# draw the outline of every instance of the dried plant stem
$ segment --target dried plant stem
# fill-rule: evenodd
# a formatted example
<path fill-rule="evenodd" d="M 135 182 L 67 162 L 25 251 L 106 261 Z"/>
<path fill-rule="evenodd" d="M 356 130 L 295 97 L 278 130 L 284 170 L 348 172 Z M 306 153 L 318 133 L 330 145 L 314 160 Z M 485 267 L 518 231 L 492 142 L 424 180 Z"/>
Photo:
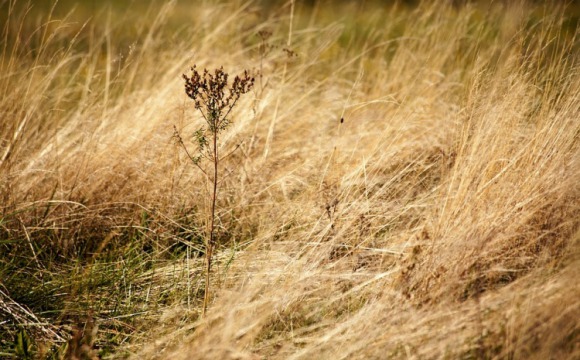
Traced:
<path fill-rule="evenodd" d="M 197 71 L 195 65 L 191 69 L 191 76 L 183 75 L 186 94 L 194 101 L 195 109 L 199 111 L 206 123 L 206 127 L 201 128 L 195 132 L 194 137 L 198 145 L 198 155 L 194 156 L 189 152 L 176 127 L 174 136 L 178 144 L 183 147 L 189 159 L 207 176 L 209 172 L 204 170 L 200 163 L 204 159 L 211 161 L 213 165 L 213 190 L 211 194 L 211 205 L 208 224 L 209 237 L 206 238 L 205 265 L 206 265 L 204 298 L 202 309 L 202 316 L 206 314 L 210 298 L 210 277 L 213 251 L 215 250 L 217 240 L 216 233 L 216 210 L 219 176 L 218 169 L 220 160 L 218 152 L 218 137 L 220 132 L 225 130 L 230 123 L 229 115 L 241 96 L 251 90 L 254 84 L 254 79 L 246 70 L 241 76 L 236 76 L 232 84 L 228 88 L 228 73 L 223 71 L 223 67 L 218 69 L 211 73 L 206 69 L 201 73 Z M 211 146 L 206 137 L 209 133 L 211 137 Z"/>
<path fill-rule="evenodd" d="M 205 286 L 203 308 L 203 315 L 205 315 L 209 301 L 210 274 L 212 261 L 212 255 L 215 244 L 215 219 L 216 203 L 218 187 L 218 168 L 219 162 L 217 142 L 217 134 L 213 133 L 213 163 L 214 167 L 213 186 L 211 210 L 210 216 L 209 243 L 207 244 L 206 255 L 206 271 Z"/>

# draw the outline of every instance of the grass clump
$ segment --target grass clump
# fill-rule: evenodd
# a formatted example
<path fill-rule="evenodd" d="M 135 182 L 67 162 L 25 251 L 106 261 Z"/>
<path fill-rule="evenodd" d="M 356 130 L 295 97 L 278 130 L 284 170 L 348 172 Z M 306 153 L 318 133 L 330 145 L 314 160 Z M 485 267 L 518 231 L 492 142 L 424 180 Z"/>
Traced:
<path fill-rule="evenodd" d="M 300 2 L 276 3 L 207 1 L 193 9 L 185 2 L 163 1 L 109 7 L 60 1 L 49 6 L 11 0 L 0 4 L 0 93 L 0 204 L 0 357 L 62 358 L 66 357 L 135 358 L 323 358 L 474 358 L 517 359 L 578 358 L 580 290 L 575 284 L 580 263 L 579 121 L 578 6 L 548 6 L 535 2 L 385 4 L 381 2 Z M 260 68 L 255 83 L 244 69 Z M 194 55 L 198 66 L 183 77 Z"/>

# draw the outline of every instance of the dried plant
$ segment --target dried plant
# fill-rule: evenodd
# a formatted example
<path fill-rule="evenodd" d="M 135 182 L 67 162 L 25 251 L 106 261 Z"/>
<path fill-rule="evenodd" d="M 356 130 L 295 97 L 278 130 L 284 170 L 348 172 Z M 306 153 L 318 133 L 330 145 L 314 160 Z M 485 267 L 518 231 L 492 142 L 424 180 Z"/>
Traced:
<path fill-rule="evenodd" d="M 254 87 L 254 78 L 246 69 L 241 76 L 236 76 L 230 86 L 228 86 L 228 73 L 221 67 L 212 73 L 206 69 L 202 73 L 198 72 L 195 65 L 191 69 L 191 76 L 183 75 L 185 82 L 185 92 L 189 98 L 194 101 L 194 107 L 202 116 L 206 124 L 193 133 L 193 137 L 197 145 L 197 154 L 193 156 L 185 144 L 178 130 L 174 127 L 174 135 L 178 143 L 185 151 L 192 163 L 211 179 L 213 186 L 211 196 L 211 206 L 209 218 L 208 233 L 205 244 L 206 248 L 205 254 L 206 270 L 205 287 L 203 307 L 203 315 L 207 310 L 209 299 L 209 284 L 212 261 L 212 255 L 216 245 L 216 204 L 218 192 L 219 172 L 219 162 L 230 154 L 220 157 L 218 143 L 219 135 L 231 124 L 230 114 L 242 95 L 247 93 Z M 212 166 L 213 170 L 207 171 L 201 164 L 203 160 L 207 160 Z"/>

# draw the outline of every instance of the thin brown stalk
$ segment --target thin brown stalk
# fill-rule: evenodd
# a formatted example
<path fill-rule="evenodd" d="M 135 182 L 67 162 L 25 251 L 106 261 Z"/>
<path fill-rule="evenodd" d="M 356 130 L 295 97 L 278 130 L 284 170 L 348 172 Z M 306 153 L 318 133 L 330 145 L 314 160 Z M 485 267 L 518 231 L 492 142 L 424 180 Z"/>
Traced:
<path fill-rule="evenodd" d="M 219 162 L 217 142 L 217 134 L 213 133 L 213 163 L 214 167 L 213 186 L 210 220 L 210 230 L 209 228 L 210 237 L 206 253 L 206 267 L 205 286 L 203 308 L 203 313 L 205 316 L 209 302 L 210 275 L 212 262 L 212 255 L 215 244 L 215 219 L 216 203 L 218 187 L 218 168 Z"/>

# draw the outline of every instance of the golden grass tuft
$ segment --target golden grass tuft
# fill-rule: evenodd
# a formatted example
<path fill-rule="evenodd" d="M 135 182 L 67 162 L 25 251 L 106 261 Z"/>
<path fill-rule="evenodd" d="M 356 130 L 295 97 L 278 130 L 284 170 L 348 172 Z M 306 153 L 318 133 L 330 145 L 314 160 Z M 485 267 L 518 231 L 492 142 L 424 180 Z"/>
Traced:
<path fill-rule="evenodd" d="M 3 26 L 0 62 L 0 197 L 0 356 L 62 356 L 84 343 L 90 356 L 183 359 L 325 358 L 330 359 L 429 358 L 571 359 L 579 357 L 580 286 L 576 285 L 580 263 L 580 191 L 579 184 L 580 86 L 577 7 L 516 2 L 454 6 L 441 2 L 416 6 L 317 2 L 280 4 L 210 1 L 194 8 L 184 2 L 158 2 L 127 8 L 104 7 L 90 20 L 86 4 L 69 13 L 68 2 L 57 4 L 52 12 L 16 0 L 0 3 Z M 239 101 L 233 124 L 220 140 L 227 147 L 242 144 L 223 164 L 225 173 L 217 203 L 217 266 L 212 275 L 213 301 L 201 319 L 205 223 L 209 209 L 208 182 L 171 140 L 174 124 L 185 138 L 203 123 L 185 96 L 181 75 L 194 63 L 207 68 L 225 67 L 235 73 L 251 68 L 263 70 L 254 93 Z M 13 338 L 26 333 L 34 345 L 21 349 Z M 90 341 L 82 335 L 90 323 Z M 261 30 L 273 33 L 271 37 L 259 37 Z"/>

